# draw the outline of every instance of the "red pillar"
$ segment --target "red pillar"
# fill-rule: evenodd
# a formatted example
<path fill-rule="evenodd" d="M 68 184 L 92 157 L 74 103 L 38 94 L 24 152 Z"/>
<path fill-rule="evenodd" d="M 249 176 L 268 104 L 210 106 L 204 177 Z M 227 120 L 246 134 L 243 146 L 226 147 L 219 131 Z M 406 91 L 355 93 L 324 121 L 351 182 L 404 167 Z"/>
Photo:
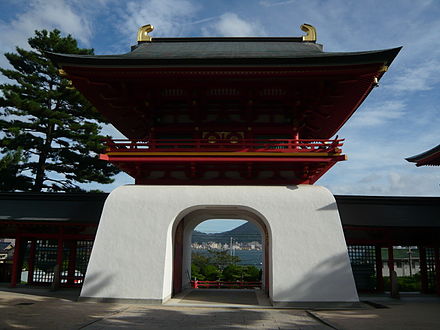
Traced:
<path fill-rule="evenodd" d="M 426 255 L 426 251 L 425 247 L 419 246 L 418 248 L 419 252 L 420 262 L 420 266 L 421 286 L 421 292 L 424 293 L 428 293 L 428 281 L 427 268 Z"/>
<path fill-rule="evenodd" d="M 22 240 L 21 236 L 17 235 L 15 239 L 15 246 L 14 250 L 13 263 L 10 287 L 15 288 L 16 286 L 19 275 L 21 277 L 20 260 L 20 259 Z"/>
<path fill-rule="evenodd" d="M 182 277 L 183 255 L 183 244 L 184 222 L 183 218 L 178 225 L 175 234 L 174 239 L 173 272 L 173 295 L 179 294 L 182 290 Z"/>
<path fill-rule="evenodd" d="M 265 293 L 268 294 L 269 294 L 269 268 L 269 238 L 268 233 L 266 228 L 264 228 L 264 236 L 265 234 L 264 247 L 264 279 L 265 283 L 264 284 L 265 288 Z"/>
<path fill-rule="evenodd" d="M 376 271 L 376 291 L 379 292 L 383 292 L 384 290 L 384 283 L 382 270 L 383 266 L 382 256 L 381 251 L 381 247 L 379 246 L 375 246 L 375 251 Z"/>
<path fill-rule="evenodd" d="M 27 279 L 28 284 L 32 284 L 33 282 L 33 277 L 35 261 L 36 245 L 36 239 L 32 239 L 31 242 L 30 251 L 28 259 L 28 281 Z"/>
<path fill-rule="evenodd" d="M 67 283 L 70 284 L 74 284 L 75 282 L 74 275 L 75 277 L 76 261 L 76 260 L 77 240 L 71 240 L 69 245 L 69 252 L 68 271 L 68 278 Z"/>
<path fill-rule="evenodd" d="M 54 274 L 54 288 L 58 288 L 61 283 L 62 264 L 63 262 L 63 235 L 64 231 L 62 227 L 61 226 L 58 239 L 57 248 L 57 266 L 58 274 Z"/>

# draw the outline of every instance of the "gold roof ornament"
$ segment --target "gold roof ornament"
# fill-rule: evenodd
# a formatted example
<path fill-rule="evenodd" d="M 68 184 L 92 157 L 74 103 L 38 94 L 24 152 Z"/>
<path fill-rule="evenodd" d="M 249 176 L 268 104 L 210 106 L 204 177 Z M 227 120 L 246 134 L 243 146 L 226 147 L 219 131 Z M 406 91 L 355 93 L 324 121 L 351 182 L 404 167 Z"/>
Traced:
<path fill-rule="evenodd" d="M 62 69 L 58 69 L 58 75 L 60 75 L 62 77 L 67 77 L 67 75 L 66 71 Z"/>
<path fill-rule="evenodd" d="M 306 35 L 302 37 L 303 39 L 303 41 L 312 42 L 316 42 L 317 38 L 317 35 L 316 28 L 311 25 L 305 23 L 300 26 L 300 27 L 302 31 L 306 32 Z"/>
<path fill-rule="evenodd" d="M 150 24 L 148 24 L 139 28 L 137 35 L 137 41 L 140 42 L 149 42 L 153 39 L 152 38 L 148 33 L 153 31 L 154 30 L 154 26 Z"/>

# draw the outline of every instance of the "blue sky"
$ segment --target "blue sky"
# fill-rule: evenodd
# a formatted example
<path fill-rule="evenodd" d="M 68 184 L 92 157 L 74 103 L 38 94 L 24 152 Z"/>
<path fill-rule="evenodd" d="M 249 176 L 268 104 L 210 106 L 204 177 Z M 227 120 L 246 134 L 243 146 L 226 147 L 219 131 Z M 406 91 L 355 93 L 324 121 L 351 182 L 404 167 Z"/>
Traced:
<path fill-rule="evenodd" d="M 130 45 L 135 44 L 137 27 L 146 24 L 154 24 L 155 30 L 150 34 L 155 37 L 220 36 L 299 36 L 303 34 L 298 27 L 303 23 L 309 23 L 317 28 L 319 43 L 324 44 L 324 51 L 356 51 L 391 48 L 400 46 L 404 47 L 380 83 L 354 115 L 339 132 L 340 137 L 346 138 L 344 149 L 350 160 L 338 164 L 317 182 L 327 187 L 335 194 L 440 196 L 440 169 L 436 167 L 417 168 L 403 159 L 439 145 L 440 109 L 440 1 L 374 0 L 357 1 L 327 0 L 242 0 L 238 1 L 226 0 L 205 1 L 185 0 L 137 0 L 127 1 L 105 0 L 1 0 L 0 5 L 0 49 L 2 53 L 13 50 L 15 45 L 26 47 L 26 41 L 36 29 L 59 29 L 64 33 L 69 33 L 79 40 L 81 46 L 94 48 L 96 54 L 112 54 L 129 52 Z M 120 174 L 113 185 L 97 187 L 109 192 L 117 186 L 134 182 L 128 175 Z M 6 60 L 2 56 L 0 66 L 7 66 Z M 109 127 L 105 131 L 118 134 Z"/>
<path fill-rule="evenodd" d="M 195 230 L 208 233 L 214 233 L 226 231 L 237 227 L 247 222 L 244 220 L 237 220 L 233 219 L 225 220 L 214 219 L 212 220 L 207 220 L 199 224 L 195 229 Z"/>

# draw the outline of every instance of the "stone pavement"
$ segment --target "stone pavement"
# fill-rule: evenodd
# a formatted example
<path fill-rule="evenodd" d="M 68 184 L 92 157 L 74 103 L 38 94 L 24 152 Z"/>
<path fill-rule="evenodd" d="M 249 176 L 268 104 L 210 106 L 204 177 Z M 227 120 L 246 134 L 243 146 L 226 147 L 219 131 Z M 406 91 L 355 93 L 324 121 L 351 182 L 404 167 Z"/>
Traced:
<path fill-rule="evenodd" d="M 130 329 L 246 329 L 331 329 L 309 316 L 306 312 L 293 310 L 257 309 L 217 308 L 185 307 L 149 307 L 133 306 L 126 310 L 89 325 L 83 328 L 88 330 L 125 328 Z"/>
<path fill-rule="evenodd" d="M 10 289 L 0 286 L 0 329 L 114 329 L 118 328 L 133 329 L 299 329 L 422 329 L 440 329 L 440 298 L 431 296 L 414 296 L 404 297 L 398 301 L 383 297 L 367 297 L 366 299 L 381 304 L 376 306 L 387 308 L 375 308 L 365 303 L 362 309 L 346 310 L 331 310 L 311 311 L 295 309 L 281 309 L 258 305 L 249 305 L 249 303 L 262 302 L 253 292 L 230 292 L 229 296 L 225 293 L 211 294 L 211 301 L 199 292 L 187 295 L 172 301 L 168 305 L 154 306 L 135 304 L 126 304 L 75 302 L 79 291 L 65 290 L 51 292 L 46 289 L 34 289 L 24 288 Z M 236 304 L 230 305 L 231 298 Z"/>
<path fill-rule="evenodd" d="M 432 296 L 413 295 L 411 294 L 406 296 L 403 294 L 400 300 L 381 297 L 361 297 L 361 299 L 366 298 L 366 300 L 381 304 L 385 308 L 374 308 L 362 310 L 317 311 L 312 312 L 322 320 L 328 322 L 337 329 L 352 329 L 361 330 L 384 329 L 414 330 L 433 329 L 440 329 L 440 297 Z"/>
<path fill-rule="evenodd" d="M 198 290 L 190 289 L 179 294 L 175 297 L 169 300 L 166 304 L 171 306 L 176 305 L 188 305 L 202 307 L 212 306 L 215 307 L 223 306 L 230 307 L 247 307 L 251 308 L 257 306 L 270 307 L 272 306 L 266 294 L 265 294 L 260 290 L 245 290 L 223 289 L 208 289 Z"/>

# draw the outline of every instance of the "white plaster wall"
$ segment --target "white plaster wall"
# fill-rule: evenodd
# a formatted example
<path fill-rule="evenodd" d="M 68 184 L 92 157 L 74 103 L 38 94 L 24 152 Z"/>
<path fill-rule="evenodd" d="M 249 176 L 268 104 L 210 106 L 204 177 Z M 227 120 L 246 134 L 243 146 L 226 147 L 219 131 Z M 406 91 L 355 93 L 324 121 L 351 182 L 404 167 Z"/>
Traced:
<path fill-rule="evenodd" d="M 178 221 L 184 216 L 201 209 L 218 210 L 226 206 L 230 213 L 231 206 L 254 213 L 265 223 L 269 233 L 270 298 L 275 302 L 354 302 L 358 300 L 335 200 L 330 192 L 322 187 L 305 185 L 284 187 L 277 186 L 148 186 L 135 185 L 119 187 L 110 194 L 105 204 L 82 291 L 80 297 L 166 300 L 172 293 L 172 236 Z"/>

